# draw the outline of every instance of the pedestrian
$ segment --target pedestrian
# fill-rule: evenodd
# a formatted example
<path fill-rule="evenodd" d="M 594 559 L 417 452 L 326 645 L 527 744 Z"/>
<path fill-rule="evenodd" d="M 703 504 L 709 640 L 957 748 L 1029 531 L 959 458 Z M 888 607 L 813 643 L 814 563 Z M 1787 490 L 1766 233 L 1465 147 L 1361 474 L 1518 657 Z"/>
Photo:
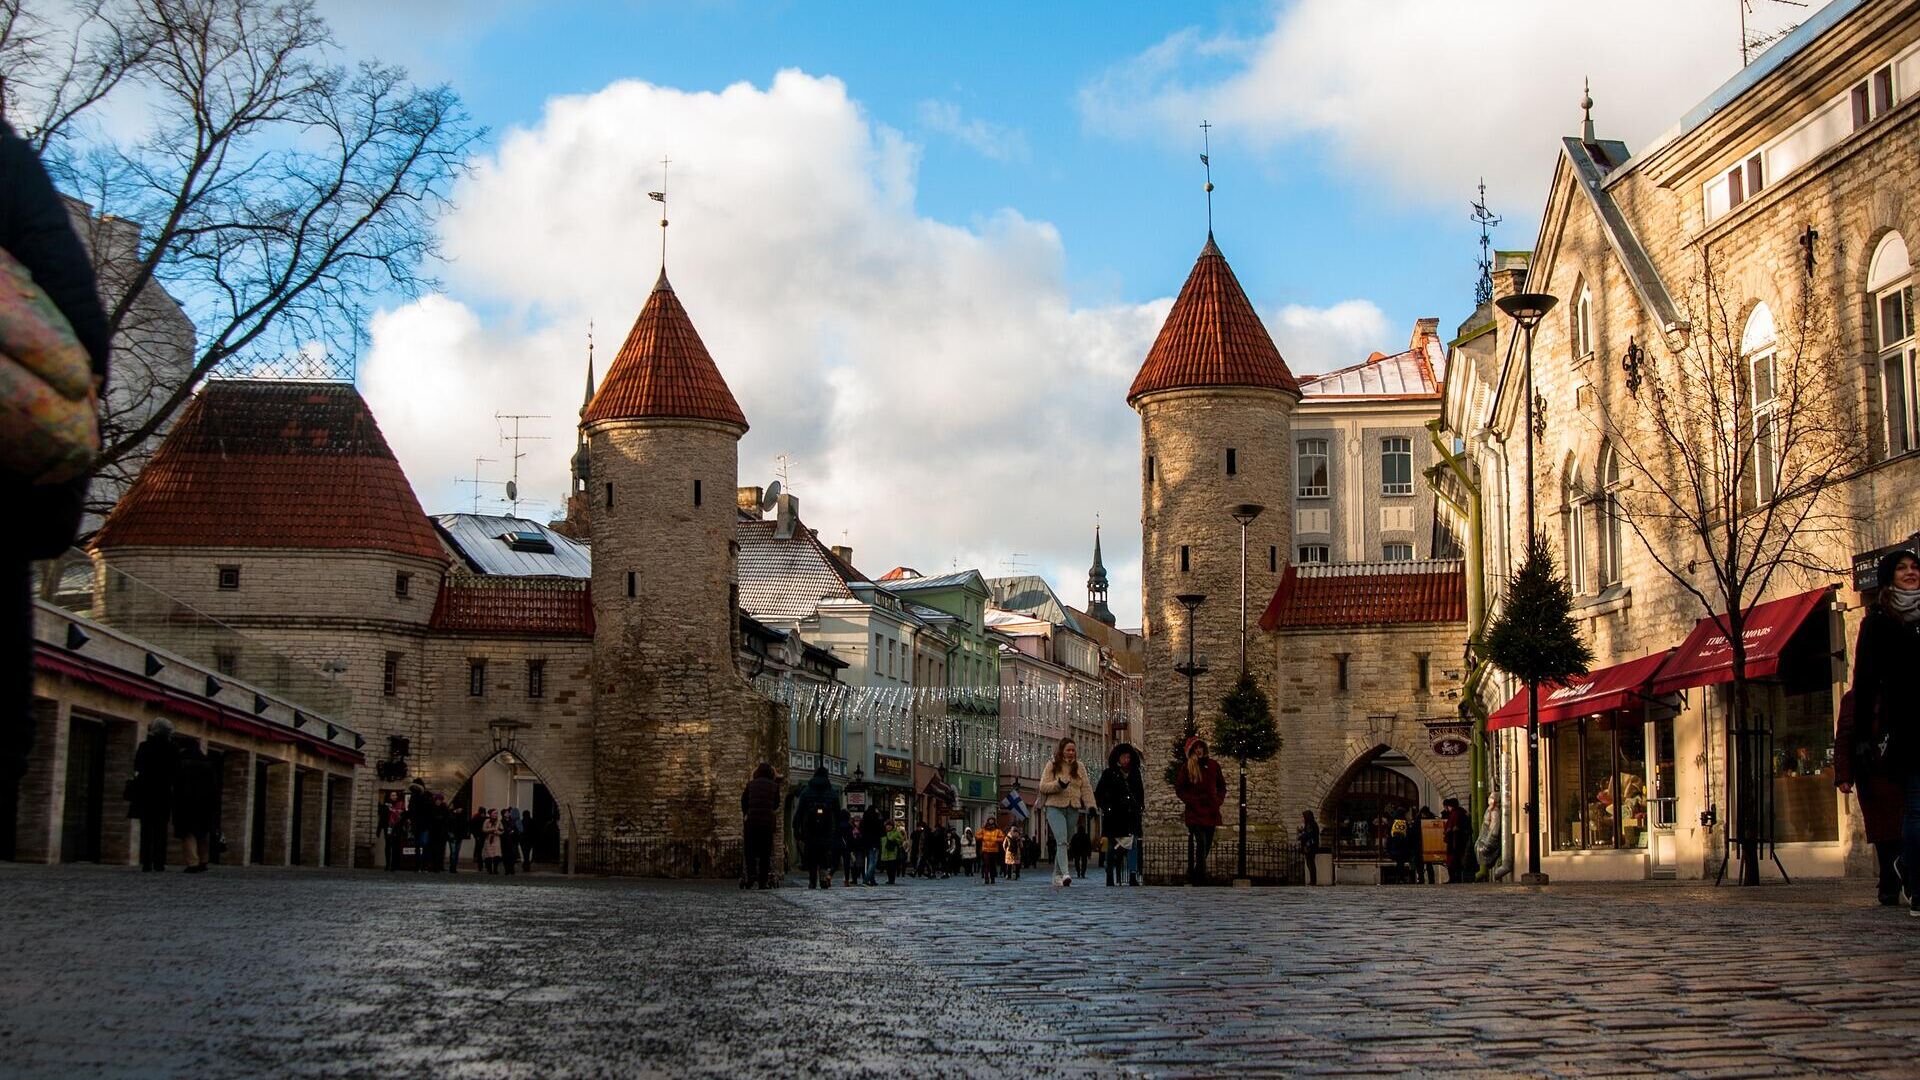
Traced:
<path fill-rule="evenodd" d="M 444 872 L 447 841 L 451 812 L 446 805 L 444 795 L 436 792 L 432 797 L 432 810 L 430 819 L 429 862 L 429 869 L 434 872 Z"/>
<path fill-rule="evenodd" d="M 85 407 L 96 410 L 108 373 L 110 330 L 98 293 L 92 261 L 75 232 L 67 203 L 56 191 L 33 146 L 0 119 L 0 249 L 18 263 L 29 279 L 10 284 L 0 312 L 0 336 L 10 341 L 60 341 L 60 348 L 45 350 L 20 372 L 37 383 L 41 374 L 61 373 L 71 390 L 75 381 L 90 383 L 93 396 Z M 8 509 L 8 527 L 0 537 L 0 777 L 10 782 L 23 776 L 35 736 L 34 711 L 30 706 L 32 674 L 32 562 L 61 556 L 78 536 L 88 484 L 87 477 L 44 482 L 46 475 L 0 470 L 0 504 Z M 33 413 L 10 412 L 4 438 L 48 433 Z M 160 861 L 152 864 L 143 843 L 143 869 L 164 869 L 165 822 L 157 830 Z M 76 395 L 55 391 L 66 403 L 78 403 Z"/>
<path fill-rule="evenodd" d="M 1072 879 L 1066 864 L 1067 847 L 1056 843 L 1060 836 L 1072 837 L 1079 831 L 1082 815 L 1094 806 L 1092 786 L 1077 757 L 1077 745 L 1072 738 L 1064 738 L 1057 745 L 1054 755 L 1044 768 L 1039 787 L 1039 805 L 1044 808 L 1051 835 L 1056 842 L 1053 876 L 1056 888 L 1070 885 Z"/>
<path fill-rule="evenodd" d="M 970 826 L 965 828 L 961 836 L 960 857 L 961 868 L 964 876 L 972 877 L 975 863 L 978 852 L 978 845 L 974 831 Z"/>
<path fill-rule="evenodd" d="M 865 844 L 864 885 L 871 887 L 877 885 L 876 878 L 880 864 L 883 859 L 882 842 L 890 827 L 876 806 L 869 806 L 861 816 L 860 831 Z"/>
<path fill-rule="evenodd" d="M 424 872 L 428 866 L 427 846 L 431 836 L 432 802 L 422 779 L 416 778 L 409 786 L 405 806 L 405 838 L 415 846 L 413 869 L 417 872 Z"/>
<path fill-rule="evenodd" d="M 1855 691 L 1850 690 L 1841 696 L 1834 746 L 1834 771 L 1836 787 L 1844 794 L 1857 795 L 1867 841 L 1874 846 L 1878 871 L 1878 900 L 1884 906 L 1897 906 L 1904 886 L 1899 868 L 1903 798 L 1900 784 L 1858 719 Z"/>
<path fill-rule="evenodd" d="M 488 817 L 488 810 L 484 806 L 476 808 L 469 821 L 469 833 L 472 842 L 474 864 L 478 870 L 488 870 L 484 855 L 485 837 L 485 828 Z"/>
<path fill-rule="evenodd" d="M 515 806 L 508 806 L 500 815 L 501 832 L 500 839 L 503 858 L 504 875 L 511 876 L 515 873 L 519 840 L 521 833 L 519 808 Z"/>
<path fill-rule="evenodd" d="M 1020 877 L 1021 859 L 1024 842 L 1021 831 L 1017 824 L 1009 828 L 1003 842 L 1003 869 L 1005 876 L 1017 881 Z"/>
<path fill-rule="evenodd" d="M 944 856 L 942 877 L 950 877 L 959 873 L 961 869 L 962 848 L 960 835 L 953 824 L 950 821 L 944 830 L 943 841 Z"/>
<path fill-rule="evenodd" d="M 927 852 L 929 842 L 930 830 L 924 820 L 916 823 L 910 841 L 911 873 L 917 877 L 925 877 Z"/>
<path fill-rule="evenodd" d="M 1086 819 L 1084 814 L 1080 819 L 1069 843 L 1069 867 L 1075 877 L 1084 880 L 1092 850 L 1092 844 L 1087 828 Z"/>
<path fill-rule="evenodd" d="M 1457 799 L 1448 798 L 1443 801 L 1443 819 L 1448 875 L 1448 883 L 1462 883 L 1469 880 L 1468 863 L 1471 847 L 1472 831 L 1470 818 Z"/>
<path fill-rule="evenodd" d="M 1110 842 L 1104 863 L 1108 886 L 1121 884 L 1124 875 L 1127 884 L 1137 886 L 1140 869 L 1141 828 L 1144 799 L 1140 754 L 1131 744 L 1119 743 L 1109 751 L 1108 766 L 1103 772 L 1096 790 L 1103 832 Z"/>
<path fill-rule="evenodd" d="M 902 823 L 897 820 L 889 823 L 881 838 L 880 849 L 880 858 L 885 867 L 888 886 L 894 885 L 901 868 L 908 842 L 908 838 Z"/>
<path fill-rule="evenodd" d="M 449 809 L 447 832 L 448 844 L 448 860 L 447 865 L 449 873 L 457 873 L 463 848 L 472 831 L 472 820 L 464 809 L 456 805 Z"/>
<path fill-rule="evenodd" d="M 519 841 L 523 872 L 531 872 L 536 841 L 539 834 L 534 814 L 530 810 L 521 814 Z"/>
<path fill-rule="evenodd" d="M 1862 619 L 1855 649 L 1852 722 L 1848 736 L 1848 771 L 1861 789 L 1863 815 L 1869 798 L 1877 797 L 1878 786 L 1868 787 L 1862 778 L 1881 775 L 1900 785 L 1903 811 L 1900 865 L 1906 871 L 1910 913 L 1920 918 L 1920 891 L 1913 884 L 1920 867 L 1920 732 L 1915 729 L 1920 723 L 1920 557 L 1904 549 L 1882 558 L 1877 569 L 1877 594 Z M 1885 873 L 1881 874 L 1880 900 L 1890 906 L 1899 902 L 1897 889 L 1890 897 Z"/>
<path fill-rule="evenodd" d="M 147 736 L 136 750 L 134 758 L 134 774 L 127 785 L 129 816 L 140 822 L 141 835 L 140 846 L 142 871 L 161 872 L 165 870 L 168 851 L 167 827 L 174 803 L 174 777 L 177 760 L 177 751 L 172 741 L 173 725 L 166 717 L 157 717 L 149 723 Z"/>
<path fill-rule="evenodd" d="M 218 786 L 212 765 L 196 739 L 179 738 L 176 753 L 173 818 L 175 834 L 181 843 L 186 873 L 203 873 L 207 871 L 211 853 L 210 846 L 218 800 Z"/>
<path fill-rule="evenodd" d="M 1409 840 L 1411 810 L 1406 810 L 1392 820 L 1385 846 L 1387 855 L 1393 864 L 1394 884 L 1410 884 L 1414 883 L 1409 857 Z"/>
<path fill-rule="evenodd" d="M 975 835 L 983 885 L 995 884 L 998 869 L 1002 860 L 1002 849 L 1006 835 L 999 827 L 997 820 L 989 818 Z"/>
<path fill-rule="evenodd" d="M 1489 792 L 1486 809 L 1476 844 L 1476 855 L 1479 866 L 1477 881 L 1497 881 L 1503 879 L 1510 869 L 1505 863 L 1499 817 L 1499 800 L 1497 792 Z"/>
<path fill-rule="evenodd" d="M 775 834 L 778 827 L 781 798 L 780 786 L 770 762 L 761 761 L 756 767 L 744 789 L 740 800 L 743 819 L 743 871 L 740 887 L 763 889 L 770 887 L 772 873 L 771 860 Z"/>
<path fill-rule="evenodd" d="M 1415 859 L 1426 885 L 1436 884 L 1437 875 L 1436 862 L 1428 857 L 1426 849 L 1426 829 L 1423 822 L 1436 820 L 1437 816 L 1430 808 L 1422 806 L 1419 811 L 1419 816 L 1411 831 L 1411 836 L 1415 854 Z"/>
<path fill-rule="evenodd" d="M 482 826 L 482 834 L 484 838 L 483 861 L 487 873 L 491 875 L 498 873 L 502 849 L 502 827 L 498 809 L 484 810 L 486 816 Z"/>
<path fill-rule="evenodd" d="M 834 837 L 838 826 L 839 803 L 829 775 L 825 767 L 818 767 L 797 800 L 795 833 L 802 847 L 803 860 L 809 876 L 809 889 L 830 888 L 834 871 L 833 856 Z"/>
<path fill-rule="evenodd" d="M 1303 861 L 1306 883 L 1310 886 L 1317 885 L 1317 860 L 1316 856 L 1320 846 L 1320 827 L 1311 809 L 1303 811 L 1302 825 L 1297 831 L 1296 836 L 1297 848 Z"/>
<path fill-rule="evenodd" d="M 406 841 L 406 796 L 404 792 L 396 790 L 391 792 L 382 809 L 386 824 L 386 839 L 387 867 L 389 871 L 397 871 L 403 858 Z"/>
<path fill-rule="evenodd" d="M 1218 763 L 1209 757 L 1207 743 L 1197 736 L 1187 740 L 1184 749 L 1187 759 L 1176 775 L 1176 794 L 1184 805 L 1183 818 L 1189 833 L 1187 880 L 1188 885 L 1205 885 L 1207 878 L 1207 859 L 1214 841 L 1215 831 L 1222 823 L 1221 810 L 1227 791 L 1224 775 Z"/>

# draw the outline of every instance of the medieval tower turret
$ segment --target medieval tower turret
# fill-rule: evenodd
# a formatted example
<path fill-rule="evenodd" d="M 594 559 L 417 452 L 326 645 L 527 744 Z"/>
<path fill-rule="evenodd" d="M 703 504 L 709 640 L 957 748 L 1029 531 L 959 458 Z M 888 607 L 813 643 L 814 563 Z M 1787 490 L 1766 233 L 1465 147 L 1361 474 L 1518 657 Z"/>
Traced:
<path fill-rule="evenodd" d="M 784 737 L 773 706 L 751 691 L 733 663 L 737 612 L 735 521 L 737 443 L 749 425 L 663 272 L 583 416 L 590 478 L 595 699 L 594 773 L 598 816 L 593 835 L 616 852 L 650 840 L 705 841 L 739 835 L 739 790 L 757 761 L 785 761 Z"/>
<path fill-rule="evenodd" d="M 1193 685 L 1195 719 L 1203 736 L 1210 732 L 1221 701 L 1238 677 L 1241 652 L 1241 527 L 1234 515 L 1235 507 L 1254 503 L 1264 508 L 1246 529 L 1247 664 L 1272 699 L 1275 692 L 1272 657 L 1261 653 L 1262 633 L 1254 625 L 1289 561 L 1292 530 L 1291 418 L 1300 396 L 1299 386 L 1210 234 L 1127 395 L 1142 421 L 1143 622 L 1146 647 L 1144 752 L 1165 763 L 1187 718 L 1188 684 L 1174 668 L 1186 660 L 1189 640 L 1208 669 Z M 1177 827 L 1179 805 L 1156 769 L 1147 786 L 1150 828 Z M 1205 595 L 1191 618 L 1177 596 Z M 1249 795 L 1257 808 L 1268 785 L 1255 784 Z M 1263 811 L 1254 820 L 1279 820 Z"/>

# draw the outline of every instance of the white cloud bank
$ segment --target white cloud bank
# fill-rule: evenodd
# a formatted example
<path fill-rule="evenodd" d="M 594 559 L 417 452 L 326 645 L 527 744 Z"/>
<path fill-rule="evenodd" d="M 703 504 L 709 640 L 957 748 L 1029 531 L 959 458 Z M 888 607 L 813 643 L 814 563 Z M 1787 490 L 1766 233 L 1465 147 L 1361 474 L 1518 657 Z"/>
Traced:
<path fill-rule="evenodd" d="M 451 481 L 472 474 L 476 455 L 501 459 L 484 473 L 504 479 L 507 467 L 494 413 L 546 413 L 520 467 L 523 493 L 561 506 L 583 381 L 587 322 L 594 320 L 603 375 L 659 272 L 659 214 L 645 193 L 661 186 L 660 158 L 671 157 L 668 268 L 676 289 L 753 426 L 741 446 L 740 482 L 766 483 L 777 453 L 792 452 L 803 515 L 829 542 L 851 542 L 858 565 L 874 575 L 902 562 L 930 571 L 958 562 L 993 572 L 1016 550 L 1037 566 L 1085 567 L 1096 510 L 1104 517 L 1115 612 L 1138 624 L 1138 425 L 1122 396 L 1171 302 L 1082 309 L 1069 302 L 1060 239 L 1053 227 L 1006 210 L 969 229 L 915 214 L 916 148 L 866 117 L 838 80 L 782 71 L 765 89 L 743 84 L 699 94 L 627 80 L 589 95 L 553 99 L 536 127 L 508 132 L 457 192 L 458 209 L 442 222 L 452 295 L 429 297 L 378 317 L 360 381 L 429 512 L 468 508 L 471 492 Z M 1069 603 L 1083 601 L 1083 573 L 1055 583 Z"/>

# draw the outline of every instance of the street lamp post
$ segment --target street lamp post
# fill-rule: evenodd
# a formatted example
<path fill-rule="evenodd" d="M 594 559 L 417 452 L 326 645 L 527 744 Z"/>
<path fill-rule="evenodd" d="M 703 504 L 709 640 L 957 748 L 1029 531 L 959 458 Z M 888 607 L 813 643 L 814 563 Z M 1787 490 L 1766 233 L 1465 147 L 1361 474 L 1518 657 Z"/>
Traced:
<path fill-rule="evenodd" d="M 1524 335 L 1525 427 L 1525 467 L 1527 486 L 1525 504 L 1527 543 L 1531 545 L 1535 532 L 1535 397 L 1532 349 L 1535 329 L 1557 302 L 1557 297 L 1542 293 L 1517 293 L 1499 299 L 1496 304 L 1520 325 Z M 1538 683 L 1530 680 L 1528 687 L 1528 785 L 1526 811 L 1528 834 L 1528 872 L 1521 879 L 1523 884 L 1537 885 L 1546 884 L 1549 877 L 1540 870 L 1538 815 L 1539 777 L 1538 745 L 1539 741 Z"/>
<path fill-rule="evenodd" d="M 1240 527 L 1240 609 L 1239 616 L 1240 656 L 1239 675 L 1243 680 L 1247 674 L 1246 538 L 1247 527 L 1265 510 L 1261 504 L 1244 503 L 1231 507 L 1230 514 Z M 1239 770 L 1237 883 L 1248 883 L 1247 864 L 1247 780 L 1245 759 L 1239 759 Z"/>
<path fill-rule="evenodd" d="M 1187 730 L 1195 729 L 1195 680 L 1209 669 L 1198 659 L 1195 651 L 1196 617 L 1197 608 L 1207 599 L 1203 593 L 1176 594 L 1175 600 L 1186 610 L 1188 626 L 1188 654 L 1185 663 L 1175 665 L 1174 670 L 1188 681 L 1187 708 Z M 1195 854 L 1193 837 L 1190 831 L 1188 835 L 1187 883 L 1192 884 Z"/>

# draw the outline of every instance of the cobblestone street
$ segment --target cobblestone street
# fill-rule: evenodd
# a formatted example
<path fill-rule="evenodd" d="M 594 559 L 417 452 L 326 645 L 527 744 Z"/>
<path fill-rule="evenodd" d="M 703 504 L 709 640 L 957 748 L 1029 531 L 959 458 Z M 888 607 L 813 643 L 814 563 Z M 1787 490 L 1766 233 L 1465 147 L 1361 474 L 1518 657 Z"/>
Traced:
<path fill-rule="evenodd" d="M 1870 885 L 1821 884 L 1742 891 L 1687 885 L 1557 886 L 1539 895 L 1513 888 L 1104 889 L 1096 876 L 1057 892 L 1039 874 L 993 889 L 962 879 L 875 888 L 740 893 L 728 885 L 528 877 L 500 878 L 220 870 L 201 878 L 91 868 L 0 865 L 0 892 L 17 946 L 0 1006 L 7 1076 L 356 1076 L 901 1075 L 1013 1075 L 1426 1074 L 1789 1076 L 1920 1075 L 1919 919 L 1873 905 Z"/>

